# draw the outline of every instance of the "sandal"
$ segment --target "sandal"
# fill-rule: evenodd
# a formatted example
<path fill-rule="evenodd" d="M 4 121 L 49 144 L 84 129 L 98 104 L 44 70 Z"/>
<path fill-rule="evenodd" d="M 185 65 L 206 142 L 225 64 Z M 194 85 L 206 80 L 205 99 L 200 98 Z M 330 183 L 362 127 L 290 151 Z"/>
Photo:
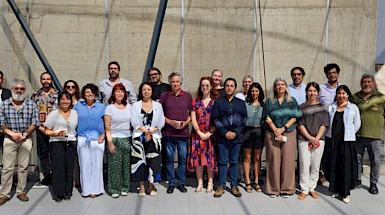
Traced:
<path fill-rule="evenodd" d="M 252 193 L 252 189 L 251 184 L 246 184 L 246 185 L 245 189 L 247 193 Z"/>
<path fill-rule="evenodd" d="M 146 196 L 145 189 L 144 187 L 140 187 L 139 190 L 138 196 L 141 198 L 144 198 Z"/>
<path fill-rule="evenodd" d="M 204 184 L 198 184 L 198 185 L 195 190 L 196 193 L 200 193 L 202 191 L 203 185 Z"/>
<path fill-rule="evenodd" d="M 206 191 L 206 193 L 211 193 L 213 190 L 213 183 L 208 183 Z"/>
<path fill-rule="evenodd" d="M 157 189 L 153 186 L 149 186 L 149 192 L 151 197 L 156 197 L 157 195 Z"/>
<path fill-rule="evenodd" d="M 254 187 L 255 185 L 254 189 L 257 191 L 255 192 L 262 192 L 262 187 L 261 189 L 260 185 L 255 183 Z"/>

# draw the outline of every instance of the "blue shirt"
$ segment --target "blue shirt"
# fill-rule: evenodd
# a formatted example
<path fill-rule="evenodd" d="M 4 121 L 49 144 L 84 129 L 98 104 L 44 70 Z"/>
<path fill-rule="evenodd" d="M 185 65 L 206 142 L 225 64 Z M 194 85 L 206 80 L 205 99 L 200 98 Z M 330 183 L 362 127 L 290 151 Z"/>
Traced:
<path fill-rule="evenodd" d="M 14 132 L 18 133 L 22 133 L 26 131 L 31 125 L 39 126 L 38 111 L 35 103 L 31 100 L 27 98 L 24 100 L 18 111 L 12 103 L 12 97 L 2 102 L 0 116 L 0 126 L 5 126 Z"/>
<path fill-rule="evenodd" d="M 337 86 L 334 88 L 333 89 L 329 83 L 326 83 L 320 86 L 319 99 L 322 104 L 324 104 L 328 105 L 335 101 L 334 100 L 336 96 L 336 90 L 338 86 L 340 86 L 339 82 L 338 84 L 337 82 Z"/>
<path fill-rule="evenodd" d="M 243 129 L 246 124 L 247 118 L 247 112 L 245 102 L 235 97 L 230 101 L 228 100 L 226 96 L 221 96 L 215 101 L 211 118 L 220 134 L 221 134 L 219 138 L 223 141 L 226 141 L 235 143 L 239 143 L 243 141 L 241 137 L 241 133 Z M 225 135 L 228 131 L 236 132 L 237 136 L 234 140 L 228 141 Z"/>
<path fill-rule="evenodd" d="M 87 136 L 89 132 L 95 133 L 96 131 L 98 135 L 102 134 L 104 132 L 104 128 L 103 117 L 105 113 L 105 109 L 106 107 L 104 104 L 97 102 L 91 107 L 88 107 L 85 101 L 80 101 L 75 105 L 74 110 L 78 111 L 78 127 L 77 132 L 79 136 Z"/>
<path fill-rule="evenodd" d="M 301 84 L 300 88 L 297 88 L 294 84 L 290 84 L 289 87 L 290 95 L 294 98 L 295 98 L 298 104 L 299 105 L 300 105 L 306 102 L 306 84 L 302 83 Z"/>

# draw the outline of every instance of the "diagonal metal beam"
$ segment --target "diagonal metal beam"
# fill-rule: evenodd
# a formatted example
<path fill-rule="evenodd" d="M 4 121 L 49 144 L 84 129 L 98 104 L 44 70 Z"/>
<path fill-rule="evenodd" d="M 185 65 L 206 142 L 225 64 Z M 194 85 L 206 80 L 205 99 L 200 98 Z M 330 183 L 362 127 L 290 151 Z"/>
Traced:
<path fill-rule="evenodd" d="M 154 27 L 150 46 L 147 59 L 142 81 L 144 82 L 148 80 L 148 71 L 153 65 L 156 54 L 157 49 L 160 36 L 163 22 L 167 6 L 168 0 L 160 0 L 156 21 Z"/>
<path fill-rule="evenodd" d="M 47 71 L 52 75 L 55 86 L 57 90 L 61 92 L 62 91 L 62 87 L 58 79 L 49 63 L 39 45 L 34 37 L 32 32 L 23 17 L 17 5 L 14 0 L 7 0 L 11 8 L 28 38 L 35 51 L 43 65 L 46 70 Z"/>

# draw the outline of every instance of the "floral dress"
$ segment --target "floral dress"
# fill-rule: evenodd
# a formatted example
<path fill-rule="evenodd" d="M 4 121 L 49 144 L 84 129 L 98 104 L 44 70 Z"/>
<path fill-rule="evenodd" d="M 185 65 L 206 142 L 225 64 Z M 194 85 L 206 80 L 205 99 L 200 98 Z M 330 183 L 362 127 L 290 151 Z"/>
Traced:
<path fill-rule="evenodd" d="M 215 143 L 214 139 L 210 137 L 209 139 L 205 141 L 201 140 L 199 136 L 194 129 L 192 129 L 191 136 L 191 144 L 189 145 L 187 169 L 190 171 L 194 171 L 194 166 L 205 166 L 212 169 L 213 171 L 217 172 L 217 159 L 215 151 Z M 196 114 L 196 117 L 199 128 L 203 133 L 210 132 L 210 121 L 214 103 L 214 100 L 211 100 L 205 108 L 203 101 L 201 100 L 194 99 L 192 103 L 192 110 L 194 110 Z"/>

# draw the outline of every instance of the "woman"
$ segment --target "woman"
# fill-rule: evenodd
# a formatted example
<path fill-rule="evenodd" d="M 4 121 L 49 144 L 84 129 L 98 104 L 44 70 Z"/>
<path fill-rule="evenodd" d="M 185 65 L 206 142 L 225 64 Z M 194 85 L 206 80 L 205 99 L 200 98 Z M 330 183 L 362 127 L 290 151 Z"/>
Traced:
<path fill-rule="evenodd" d="M 80 91 L 79 86 L 76 81 L 72 80 L 67 80 L 64 84 L 63 88 L 63 92 L 69 92 L 72 97 L 72 105 L 70 106 L 74 107 L 76 103 L 80 100 Z"/>
<path fill-rule="evenodd" d="M 139 193 L 139 197 L 144 198 L 146 195 L 144 183 L 147 181 L 149 182 L 149 194 L 154 197 L 157 196 L 157 191 L 155 187 L 154 182 L 160 181 L 161 177 L 161 165 L 162 161 L 161 156 L 161 140 L 162 136 L 161 131 L 165 123 L 165 119 L 162 107 L 160 103 L 154 100 L 153 87 L 151 83 L 145 82 L 140 85 L 139 89 L 138 102 L 134 103 L 132 107 L 132 114 L 131 123 L 133 127 L 133 143 L 131 149 L 132 162 L 131 165 L 131 171 L 134 182 L 140 182 Z"/>
<path fill-rule="evenodd" d="M 287 198 L 295 192 L 295 158 L 297 141 L 296 140 L 296 119 L 302 116 L 298 108 L 298 104 L 294 98 L 290 96 L 286 81 L 283 78 L 279 77 L 274 80 L 273 88 L 274 94 L 272 98 L 268 98 L 265 104 L 263 112 L 263 118 L 268 125 L 265 138 L 267 169 L 267 174 L 266 191 L 273 199 L 280 195 L 284 198 Z"/>
<path fill-rule="evenodd" d="M 76 81 L 72 80 L 68 80 L 64 83 L 63 88 L 63 92 L 67 92 L 71 95 L 72 99 L 72 103 L 71 107 L 72 109 L 75 105 L 80 99 L 80 91 L 79 86 Z M 77 152 L 76 153 L 75 157 L 74 170 L 74 186 L 79 188 L 80 186 L 80 170 Z"/>
<path fill-rule="evenodd" d="M 72 102 L 72 96 L 67 92 L 63 92 L 58 95 L 58 100 L 59 108 L 51 112 L 48 116 L 44 124 L 45 128 L 44 133 L 50 137 L 52 158 L 51 156 L 52 169 L 53 199 L 56 201 L 67 200 L 71 199 L 73 187 L 73 174 L 74 160 L 76 152 L 76 129 L 78 122 L 78 115 L 75 110 L 71 110 Z"/>
<path fill-rule="evenodd" d="M 198 179 L 198 185 L 194 192 L 200 193 L 203 187 L 203 175 L 204 167 L 207 166 L 208 182 L 206 193 L 211 193 L 213 189 L 213 184 L 214 172 L 218 172 L 217 161 L 214 148 L 214 142 L 211 136 L 216 128 L 212 125 L 210 125 L 210 121 L 212 110 L 217 93 L 213 88 L 214 84 L 212 79 L 209 77 L 202 77 L 200 81 L 196 96 L 196 97 L 192 102 L 191 116 L 193 129 L 191 133 L 191 143 L 189 146 L 187 168 L 190 171 L 196 171 L 197 181 Z"/>
<path fill-rule="evenodd" d="M 299 106 L 303 115 L 299 120 L 298 125 L 300 133 L 298 144 L 299 149 L 300 181 L 301 192 L 298 197 L 299 201 L 305 199 L 309 194 L 314 198 L 318 198 L 319 196 L 315 190 L 319 176 L 319 171 L 321 160 L 323 154 L 325 142 L 325 133 L 326 129 L 329 125 L 329 120 L 327 106 L 321 104 L 318 98 L 320 90 L 320 88 L 318 84 L 314 82 L 309 82 L 306 87 L 306 102 Z"/>
<path fill-rule="evenodd" d="M 213 70 L 211 74 L 211 78 L 212 78 L 214 83 L 213 87 L 216 91 L 217 90 L 219 96 L 225 96 L 225 90 L 223 84 L 223 80 L 222 82 L 223 74 L 221 70 L 216 69 L 214 70 Z"/>
<path fill-rule="evenodd" d="M 108 190 L 110 195 L 114 198 L 118 198 L 120 195 L 127 196 L 130 188 L 130 164 L 131 132 L 130 128 L 131 114 L 131 105 L 127 103 L 127 92 L 123 84 L 118 83 L 113 87 L 111 95 L 108 101 L 111 104 L 106 107 L 104 118 L 105 122 L 106 137 L 109 149 L 107 154 L 108 162 Z"/>
<path fill-rule="evenodd" d="M 244 155 L 243 165 L 245 176 L 246 192 L 251 193 L 252 191 L 253 186 L 257 192 L 263 192 L 258 182 L 260 171 L 260 160 L 262 152 L 263 146 L 262 132 L 261 127 L 263 123 L 262 120 L 263 105 L 264 95 L 264 91 L 259 83 L 252 83 L 249 88 L 247 92 L 246 100 L 247 116 L 247 123 L 244 129 L 243 133 L 244 141 L 242 146 L 243 150 L 243 157 Z M 250 176 L 250 166 L 251 156 L 252 152 L 254 157 L 254 182 L 252 186 Z"/>
<path fill-rule="evenodd" d="M 89 196 L 92 198 L 104 192 L 103 175 L 103 166 L 104 140 L 105 136 L 103 118 L 105 111 L 105 105 L 96 101 L 95 98 L 98 93 L 98 89 L 96 85 L 92 84 L 87 84 L 82 89 L 81 94 L 83 99 L 76 104 L 74 109 L 78 112 L 78 152 L 80 168 L 80 178 L 82 190 L 82 196 L 86 197 Z"/>
<path fill-rule="evenodd" d="M 332 197 L 342 196 L 343 202 L 348 203 L 350 202 L 350 190 L 354 188 L 357 181 L 357 159 L 354 147 L 354 142 L 357 140 L 355 135 L 361 125 L 360 115 L 358 107 L 352 103 L 352 95 L 349 89 L 346 85 L 340 85 L 336 90 L 336 96 L 335 101 L 329 105 L 328 109 L 331 125 L 327 131 L 326 136 L 331 138 L 331 154 L 327 157 L 331 160 L 330 173 L 330 180 L 329 191 L 333 193 Z"/>

